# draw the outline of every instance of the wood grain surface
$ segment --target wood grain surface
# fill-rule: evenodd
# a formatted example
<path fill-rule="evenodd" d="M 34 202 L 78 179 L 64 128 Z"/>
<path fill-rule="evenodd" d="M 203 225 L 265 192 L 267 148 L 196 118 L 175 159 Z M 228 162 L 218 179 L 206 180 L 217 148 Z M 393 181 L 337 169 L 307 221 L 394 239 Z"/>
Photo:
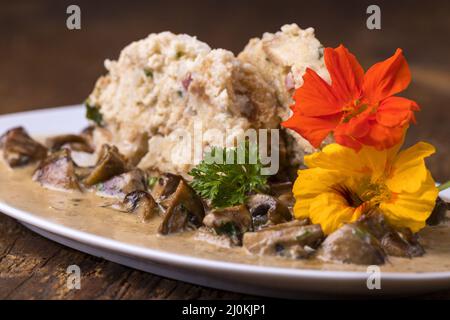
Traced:
<path fill-rule="evenodd" d="M 90 91 L 97 77 L 104 72 L 103 63 L 104 58 L 116 58 L 125 45 L 150 33 L 168 30 L 196 35 L 214 47 L 223 47 L 238 53 L 251 37 L 259 36 L 265 31 L 275 31 L 284 23 L 296 22 L 303 27 L 314 26 L 318 37 L 325 46 L 335 46 L 342 42 L 357 55 L 365 67 L 391 55 L 397 47 L 403 48 L 412 69 L 413 81 L 410 87 L 403 95 L 416 100 L 423 107 L 418 116 L 418 124 L 409 130 L 407 145 L 422 140 L 433 143 L 439 151 L 428 162 L 435 179 L 441 181 L 450 179 L 450 110 L 450 43 L 447 38 L 450 33 L 450 1 L 377 1 L 382 10 L 382 30 L 370 31 L 365 26 L 367 1 L 169 1 L 43 1 L 0 1 L 0 114 L 82 102 Z M 210 289 L 163 278 L 124 267 L 62 246 L 30 232 L 12 219 L 0 214 L 0 299 L 251 299 L 255 297 Z M 82 9 L 82 30 L 70 32 L 65 26 L 67 5 L 77 3 Z M 66 267 L 73 264 L 80 265 L 82 272 L 83 290 L 68 290 L 66 286 Z M 450 298 L 450 291 L 423 295 L 417 298 Z"/>

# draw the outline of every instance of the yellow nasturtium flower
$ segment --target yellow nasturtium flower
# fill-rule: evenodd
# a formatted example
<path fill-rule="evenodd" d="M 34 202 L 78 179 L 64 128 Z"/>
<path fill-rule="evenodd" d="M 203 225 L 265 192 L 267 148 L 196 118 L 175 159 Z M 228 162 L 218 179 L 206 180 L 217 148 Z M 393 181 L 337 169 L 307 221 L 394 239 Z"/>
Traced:
<path fill-rule="evenodd" d="M 345 223 L 356 221 L 363 213 L 375 207 L 379 207 L 387 219 L 393 226 L 406 227 L 415 233 L 425 226 L 425 222 L 433 210 L 438 192 L 431 174 L 426 167 L 424 159 L 435 152 L 435 148 L 428 143 L 420 142 L 409 148 L 399 152 L 400 144 L 388 150 L 378 151 L 372 147 L 364 146 L 358 153 L 350 148 L 335 144 L 328 145 L 321 151 L 305 157 L 305 163 L 308 169 L 298 171 L 298 177 L 294 185 L 293 190 L 296 201 L 294 208 L 295 218 L 309 218 L 314 224 L 320 224 L 325 234 L 330 234 Z"/>

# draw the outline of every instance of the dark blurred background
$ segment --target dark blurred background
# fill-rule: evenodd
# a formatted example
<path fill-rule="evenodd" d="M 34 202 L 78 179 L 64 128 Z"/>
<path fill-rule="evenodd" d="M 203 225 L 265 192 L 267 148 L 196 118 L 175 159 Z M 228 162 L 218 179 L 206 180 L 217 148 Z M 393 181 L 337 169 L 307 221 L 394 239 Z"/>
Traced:
<path fill-rule="evenodd" d="M 116 58 L 124 46 L 153 32 L 169 31 L 194 35 L 211 46 L 229 49 L 237 54 L 251 37 L 259 36 L 266 31 L 274 32 L 283 24 L 295 22 L 304 28 L 311 26 L 315 28 L 317 37 L 326 46 L 336 46 L 342 42 L 354 52 L 366 68 L 372 64 L 391 55 L 397 47 L 403 48 L 413 72 L 413 83 L 404 95 L 418 101 L 423 108 L 418 117 L 418 126 L 412 126 L 408 136 L 408 145 L 419 139 L 433 143 L 439 151 L 429 162 L 436 180 L 450 180 L 450 104 L 450 0 L 408 1 L 326 1 L 322 0 L 296 1 L 217 1 L 63 1 L 51 0 L 7 1 L 1 0 L 0 7 L 0 114 L 82 102 L 89 93 L 97 77 L 104 72 L 103 63 L 104 58 Z M 372 3 L 381 6 L 382 30 L 368 30 L 366 26 L 366 7 Z M 66 28 L 66 7 L 71 4 L 80 5 L 82 14 L 81 21 L 82 29 L 71 31 Z"/>

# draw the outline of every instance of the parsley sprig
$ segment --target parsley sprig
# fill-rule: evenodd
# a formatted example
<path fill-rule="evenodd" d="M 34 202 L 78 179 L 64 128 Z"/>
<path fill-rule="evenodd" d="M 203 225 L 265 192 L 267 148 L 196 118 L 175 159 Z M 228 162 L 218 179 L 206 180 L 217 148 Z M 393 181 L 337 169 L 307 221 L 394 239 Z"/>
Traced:
<path fill-rule="evenodd" d="M 258 156 L 257 146 L 244 143 L 235 148 L 225 148 L 213 147 L 210 152 L 206 153 L 203 161 L 188 173 L 194 178 L 190 185 L 202 198 L 210 200 L 212 206 L 218 208 L 223 208 L 244 203 L 248 195 L 253 192 L 264 192 L 267 188 L 267 177 L 261 174 L 262 165 Z M 238 161 L 238 153 L 245 156 L 245 161 Z M 223 159 L 222 163 L 217 163 L 214 159 Z M 256 163 L 250 163 L 252 159 L 256 159 Z"/>

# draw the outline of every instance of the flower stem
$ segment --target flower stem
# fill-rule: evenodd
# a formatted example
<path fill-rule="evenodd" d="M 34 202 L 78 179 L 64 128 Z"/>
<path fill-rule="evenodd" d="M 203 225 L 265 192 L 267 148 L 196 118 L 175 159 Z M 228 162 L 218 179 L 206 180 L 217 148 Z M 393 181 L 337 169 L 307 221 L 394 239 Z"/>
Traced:
<path fill-rule="evenodd" d="M 439 191 L 442 191 L 448 188 L 450 188 L 450 180 L 438 186 Z"/>

